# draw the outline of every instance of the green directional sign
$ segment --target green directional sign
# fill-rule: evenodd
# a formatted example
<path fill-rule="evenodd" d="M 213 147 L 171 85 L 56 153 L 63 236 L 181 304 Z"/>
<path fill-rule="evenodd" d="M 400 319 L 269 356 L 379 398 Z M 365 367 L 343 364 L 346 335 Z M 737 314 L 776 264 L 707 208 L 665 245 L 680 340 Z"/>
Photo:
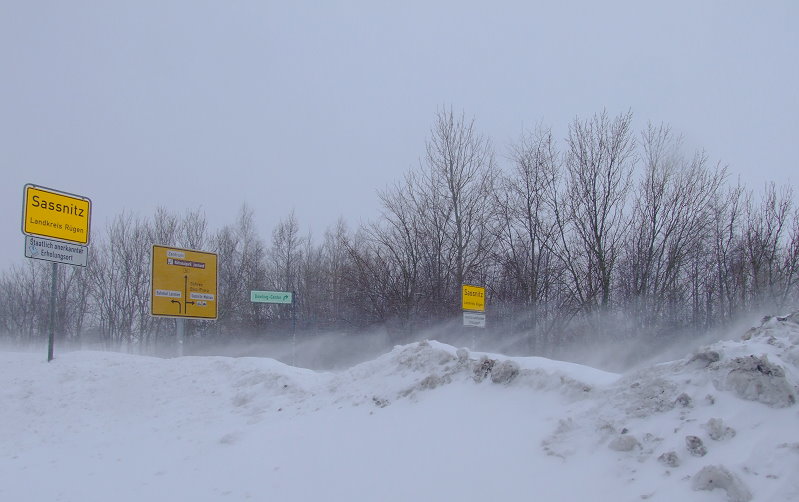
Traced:
<path fill-rule="evenodd" d="M 293 292 L 273 291 L 251 291 L 251 302 L 263 303 L 286 304 L 293 304 Z"/>

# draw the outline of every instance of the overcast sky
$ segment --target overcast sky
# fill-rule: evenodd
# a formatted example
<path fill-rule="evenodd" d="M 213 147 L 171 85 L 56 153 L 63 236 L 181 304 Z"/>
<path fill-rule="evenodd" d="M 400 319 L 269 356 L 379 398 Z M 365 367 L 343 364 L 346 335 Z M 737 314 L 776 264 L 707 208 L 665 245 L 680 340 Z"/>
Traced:
<path fill-rule="evenodd" d="M 500 157 L 522 130 L 543 122 L 562 138 L 570 121 L 607 109 L 612 114 L 632 109 L 637 129 L 649 121 L 667 124 L 755 189 L 770 180 L 796 183 L 799 136 L 799 2 L 672 1 L 668 2 L 408 2 L 130 1 L 0 1 L 0 167 L 3 174 L 0 186 L 0 269 L 25 261 L 20 227 L 23 185 L 29 182 L 91 197 L 94 235 L 124 209 L 149 217 L 159 204 L 173 210 L 203 207 L 213 229 L 234 221 L 242 202 L 252 207 L 261 236 L 269 241 L 273 226 L 294 209 L 302 227 L 318 237 L 341 216 L 353 227 L 380 214 L 376 192 L 418 163 L 437 109 L 444 105 L 475 119 L 479 130 L 491 138 Z"/>

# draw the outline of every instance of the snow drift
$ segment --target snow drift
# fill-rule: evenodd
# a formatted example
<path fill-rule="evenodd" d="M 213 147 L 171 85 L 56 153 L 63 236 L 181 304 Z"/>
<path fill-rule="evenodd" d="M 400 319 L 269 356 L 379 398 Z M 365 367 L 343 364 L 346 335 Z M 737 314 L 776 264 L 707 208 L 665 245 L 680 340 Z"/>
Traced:
<path fill-rule="evenodd" d="M 533 357 L 523 358 L 472 352 L 431 341 L 399 347 L 374 360 L 334 373 L 313 372 L 262 358 L 188 357 L 169 360 L 98 352 L 70 352 L 47 364 L 38 354 L 0 353 L 2 381 L 0 392 L 0 500 L 51 501 L 168 500 L 500 500 L 506 497 L 548 500 L 643 500 L 750 501 L 799 500 L 799 406 L 799 316 L 769 318 L 738 340 L 715 343 L 678 360 L 619 375 L 579 365 Z"/>

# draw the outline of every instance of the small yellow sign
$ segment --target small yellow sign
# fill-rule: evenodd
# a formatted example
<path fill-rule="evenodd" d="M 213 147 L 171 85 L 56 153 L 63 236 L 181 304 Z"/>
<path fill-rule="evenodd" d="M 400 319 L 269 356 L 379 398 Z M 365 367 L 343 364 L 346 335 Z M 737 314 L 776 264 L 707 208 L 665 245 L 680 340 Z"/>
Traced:
<path fill-rule="evenodd" d="M 485 288 L 483 287 L 468 285 L 462 285 L 462 310 L 485 312 Z"/>
<path fill-rule="evenodd" d="M 91 202 L 88 198 L 68 194 L 47 188 L 26 183 L 24 187 L 24 197 L 22 230 L 24 234 L 54 239 L 83 245 L 87 245 L 89 241 L 91 214 Z"/>
<path fill-rule="evenodd" d="M 213 253 L 156 245 L 152 246 L 151 302 L 151 315 L 158 316 L 204 319 L 216 319 L 218 302 L 217 291 L 217 255 Z"/>

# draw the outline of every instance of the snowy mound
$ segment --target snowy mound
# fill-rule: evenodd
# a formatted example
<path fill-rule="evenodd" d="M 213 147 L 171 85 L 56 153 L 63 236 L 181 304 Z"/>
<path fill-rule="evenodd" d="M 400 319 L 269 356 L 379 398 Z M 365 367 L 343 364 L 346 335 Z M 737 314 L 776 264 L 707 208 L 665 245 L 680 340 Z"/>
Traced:
<path fill-rule="evenodd" d="M 762 325 L 748 331 L 740 341 L 725 341 L 703 348 L 686 358 L 637 371 L 625 376 L 609 391 L 616 405 L 624 407 L 628 414 L 635 416 L 646 416 L 656 412 L 663 412 L 678 407 L 690 407 L 694 402 L 711 399 L 713 392 L 729 392 L 742 399 L 757 401 L 772 407 L 781 408 L 796 404 L 799 375 L 799 316 L 765 319 Z"/>
<path fill-rule="evenodd" d="M 616 460 L 625 470 L 631 484 L 653 484 L 658 475 L 691 482 L 693 490 L 721 489 L 731 501 L 751 501 L 754 493 L 760 493 L 759 500 L 793 500 L 799 498 L 799 484 L 791 479 L 799 467 L 799 422 L 795 404 L 799 395 L 799 314 L 794 316 L 766 318 L 759 327 L 751 329 L 738 341 L 720 342 L 703 348 L 683 359 L 639 370 L 626 375 L 603 390 L 604 398 L 587 408 L 575 409 L 574 414 L 560 421 L 559 425 L 541 445 L 548 454 L 565 458 L 580 450 L 605 446 L 616 454 Z M 660 464 L 660 469 L 641 474 L 641 465 Z"/>
<path fill-rule="evenodd" d="M 380 395 L 371 396 L 371 400 L 383 407 L 393 399 L 414 398 L 420 392 L 455 382 L 476 384 L 487 383 L 554 391 L 567 395 L 578 396 L 617 379 L 618 375 L 575 364 L 554 361 L 536 357 L 519 357 L 511 358 L 499 355 L 482 353 L 470 353 L 467 349 L 454 347 L 433 341 L 425 341 L 397 348 L 373 361 L 361 364 L 333 378 L 330 389 L 339 392 L 346 388 L 357 403 L 359 391 L 370 387 Z M 369 382 L 382 382 L 378 387 Z M 361 396 L 367 400 L 370 396 Z"/>
<path fill-rule="evenodd" d="M 799 500 L 799 386 L 799 316 L 768 319 L 737 341 L 718 342 L 678 360 L 622 375 L 537 357 L 515 357 L 473 352 L 432 341 L 396 347 L 381 357 L 340 372 L 314 372 L 262 358 L 189 357 L 168 360 L 101 352 L 65 353 L 49 364 L 39 355 L 0 352 L 0 422 L 0 500 L 125 501 L 158 500 L 341 500 L 422 501 L 536 498 L 554 500 L 621 500 L 748 501 Z M 47 471 L 49 483 L 41 483 L 41 473 Z"/>

